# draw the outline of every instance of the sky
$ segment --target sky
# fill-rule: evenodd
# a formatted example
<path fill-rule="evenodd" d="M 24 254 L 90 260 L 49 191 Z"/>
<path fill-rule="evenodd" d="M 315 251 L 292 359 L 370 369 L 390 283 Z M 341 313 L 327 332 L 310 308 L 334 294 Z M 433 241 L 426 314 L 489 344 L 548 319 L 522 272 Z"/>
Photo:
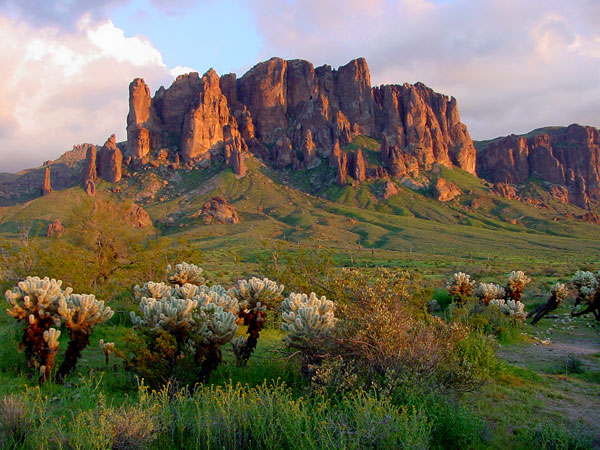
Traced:
<path fill-rule="evenodd" d="M 76 144 L 89 142 L 101 145 L 113 132 L 124 141 L 128 101 L 128 83 L 135 77 L 143 77 L 154 93 L 162 84 L 167 88 L 178 74 L 194 71 L 203 73 L 212 67 L 220 74 L 235 72 L 240 76 L 258 62 L 276 56 L 288 59 L 303 58 L 317 65 L 328 64 L 336 68 L 359 56 L 367 58 L 373 85 L 421 81 L 435 90 L 457 98 L 462 119 L 474 140 L 487 139 L 512 133 L 524 133 L 542 126 L 578 124 L 600 127 L 600 1 L 596 0 L 46 0 L 0 0 L 0 172 L 15 172 L 56 158 Z"/>

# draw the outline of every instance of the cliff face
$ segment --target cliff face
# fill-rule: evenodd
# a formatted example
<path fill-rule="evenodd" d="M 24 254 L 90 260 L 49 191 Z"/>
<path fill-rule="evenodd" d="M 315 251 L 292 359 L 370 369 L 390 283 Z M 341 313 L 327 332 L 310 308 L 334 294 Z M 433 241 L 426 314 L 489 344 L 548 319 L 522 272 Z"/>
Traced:
<path fill-rule="evenodd" d="M 493 182 L 516 184 L 524 183 L 528 177 L 536 177 L 549 182 L 568 187 L 568 201 L 582 207 L 587 207 L 588 199 L 600 200 L 600 129 L 573 124 L 568 127 L 541 129 L 524 136 L 512 135 L 479 144 L 480 150 L 477 156 L 477 171 L 479 175 Z"/>
<path fill-rule="evenodd" d="M 340 178 L 345 178 L 346 173 L 359 181 L 365 180 L 366 173 L 362 154 L 335 155 L 336 142 L 345 147 L 355 136 L 364 135 L 387 141 L 382 148 L 382 167 L 378 174 L 402 175 L 408 173 L 406 167 L 427 170 L 435 163 L 459 167 L 471 173 L 475 173 L 475 150 L 466 128 L 460 121 L 455 100 L 434 92 L 422 84 L 371 88 L 369 68 L 363 58 L 354 60 L 336 70 L 327 65 L 315 68 L 308 61 L 273 58 L 255 66 L 239 79 L 233 73 L 219 77 L 212 69 L 203 76 L 193 73 L 178 77 L 168 89 L 160 88 L 152 99 L 143 80 L 137 79 L 130 84 L 127 155 L 133 162 L 140 161 L 149 153 L 165 147 L 189 163 L 221 153 L 239 175 L 243 172 L 243 154 L 248 151 L 279 168 L 311 167 L 323 158 L 336 158 L 329 164 L 339 166 Z"/>

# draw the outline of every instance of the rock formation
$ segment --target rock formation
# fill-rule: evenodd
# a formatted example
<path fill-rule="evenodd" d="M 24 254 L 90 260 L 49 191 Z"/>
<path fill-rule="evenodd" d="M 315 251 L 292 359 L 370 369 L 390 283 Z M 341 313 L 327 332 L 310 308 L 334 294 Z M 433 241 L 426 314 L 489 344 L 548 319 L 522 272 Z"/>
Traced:
<path fill-rule="evenodd" d="M 383 167 L 375 175 L 386 171 L 394 176 L 410 175 L 417 170 L 429 170 L 433 163 L 456 166 L 471 173 L 475 172 L 475 150 L 466 128 L 460 121 L 455 99 L 438 94 L 421 84 L 371 87 L 369 68 L 363 58 L 354 60 L 336 70 L 327 65 L 315 68 L 308 61 L 273 58 L 256 65 L 239 79 L 233 73 L 219 77 L 212 69 L 202 76 L 196 73 L 179 76 L 168 89 L 160 88 L 152 99 L 143 79 L 135 79 L 129 87 L 128 154 L 134 161 L 165 147 L 175 151 L 187 163 L 221 154 L 229 164 L 235 148 L 242 153 L 248 151 L 279 168 L 312 167 L 319 158 L 328 156 L 335 145 L 347 146 L 358 134 L 388 140 L 382 147 Z M 367 176 L 367 167 L 362 165 L 361 155 L 347 155 L 349 166 L 346 171 L 363 181 Z M 329 165 L 340 167 L 338 158 L 334 156 Z"/>
<path fill-rule="evenodd" d="M 586 209 L 590 199 L 600 200 L 600 131 L 594 128 L 571 124 L 569 127 L 558 127 L 536 130 L 525 136 L 512 135 L 478 144 L 479 150 L 477 157 L 477 171 L 479 175 L 493 182 L 516 184 L 522 184 L 531 176 L 568 188 L 568 201 Z"/>
<path fill-rule="evenodd" d="M 60 237 L 64 234 L 65 230 L 65 229 L 63 225 L 60 220 L 57 219 L 47 225 L 46 236 L 49 237 Z"/>
<path fill-rule="evenodd" d="M 446 202 L 451 200 L 457 197 L 462 193 L 460 189 L 454 184 L 445 180 L 446 179 L 439 177 L 435 182 L 433 188 L 434 198 L 439 201 Z"/>
<path fill-rule="evenodd" d="M 50 194 L 52 191 L 51 181 L 50 176 L 50 165 L 45 165 L 44 174 L 43 184 L 42 185 L 41 192 L 42 196 Z"/>
<path fill-rule="evenodd" d="M 202 216 L 204 223 L 209 224 L 215 222 L 223 224 L 232 224 L 239 223 L 239 219 L 236 210 L 222 197 L 213 197 L 211 200 L 204 204 L 202 210 L 197 214 Z"/>
<path fill-rule="evenodd" d="M 141 207 L 137 205 L 133 204 L 126 212 L 124 217 L 126 222 L 130 225 L 135 228 L 146 228 L 152 226 L 152 222 L 147 212 Z"/>
<path fill-rule="evenodd" d="M 96 164 L 98 176 L 99 176 L 107 181 L 115 183 L 121 180 L 122 174 L 122 153 L 116 145 L 116 139 L 114 134 L 112 134 L 101 149 L 97 154 Z"/>

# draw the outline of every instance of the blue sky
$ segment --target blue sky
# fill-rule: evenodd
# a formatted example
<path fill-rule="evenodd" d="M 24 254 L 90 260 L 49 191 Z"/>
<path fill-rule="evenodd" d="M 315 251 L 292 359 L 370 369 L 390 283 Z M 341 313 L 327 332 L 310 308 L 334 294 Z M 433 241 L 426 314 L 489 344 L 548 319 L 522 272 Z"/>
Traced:
<path fill-rule="evenodd" d="M 423 82 L 437 91 L 457 98 L 462 119 L 474 139 L 486 139 L 513 133 L 524 133 L 538 127 L 576 123 L 600 127 L 600 1 L 594 0 L 154 0 L 0 0 L 0 84 L 0 172 L 20 170 L 56 158 L 75 144 L 86 142 L 101 144 L 114 132 L 119 140 L 125 139 L 128 84 L 135 76 L 144 78 L 153 92 L 161 85 L 169 85 L 176 75 L 193 69 L 202 73 L 212 67 L 220 74 L 235 72 L 240 76 L 256 63 L 272 56 L 307 59 L 317 65 L 328 63 L 335 68 L 357 57 L 367 58 L 373 84 Z"/>

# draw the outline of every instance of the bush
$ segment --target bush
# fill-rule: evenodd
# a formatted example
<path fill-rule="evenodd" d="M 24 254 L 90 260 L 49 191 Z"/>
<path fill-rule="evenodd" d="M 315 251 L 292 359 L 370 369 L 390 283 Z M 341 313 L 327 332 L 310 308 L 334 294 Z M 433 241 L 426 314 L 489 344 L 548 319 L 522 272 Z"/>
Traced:
<path fill-rule="evenodd" d="M 478 361 L 470 361 L 459 352 L 459 343 L 469 335 L 468 328 L 457 324 L 448 324 L 436 317 L 431 316 L 426 312 L 425 297 L 411 294 L 410 290 L 419 291 L 406 272 L 379 269 L 373 279 L 357 271 L 344 271 L 336 284 L 345 290 L 345 302 L 339 306 L 339 322 L 336 327 L 332 339 L 322 339 L 321 351 L 326 357 L 341 360 L 347 371 L 358 375 L 363 386 L 376 387 L 390 383 L 416 383 L 431 386 L 449 387 L 459 391 L 468 391 L 485 381 L 479 377 L 485 371 L 479 371 L 474 364 Z M 317 381 L 323 386 L 323 374 L 316 373 Z"/>

